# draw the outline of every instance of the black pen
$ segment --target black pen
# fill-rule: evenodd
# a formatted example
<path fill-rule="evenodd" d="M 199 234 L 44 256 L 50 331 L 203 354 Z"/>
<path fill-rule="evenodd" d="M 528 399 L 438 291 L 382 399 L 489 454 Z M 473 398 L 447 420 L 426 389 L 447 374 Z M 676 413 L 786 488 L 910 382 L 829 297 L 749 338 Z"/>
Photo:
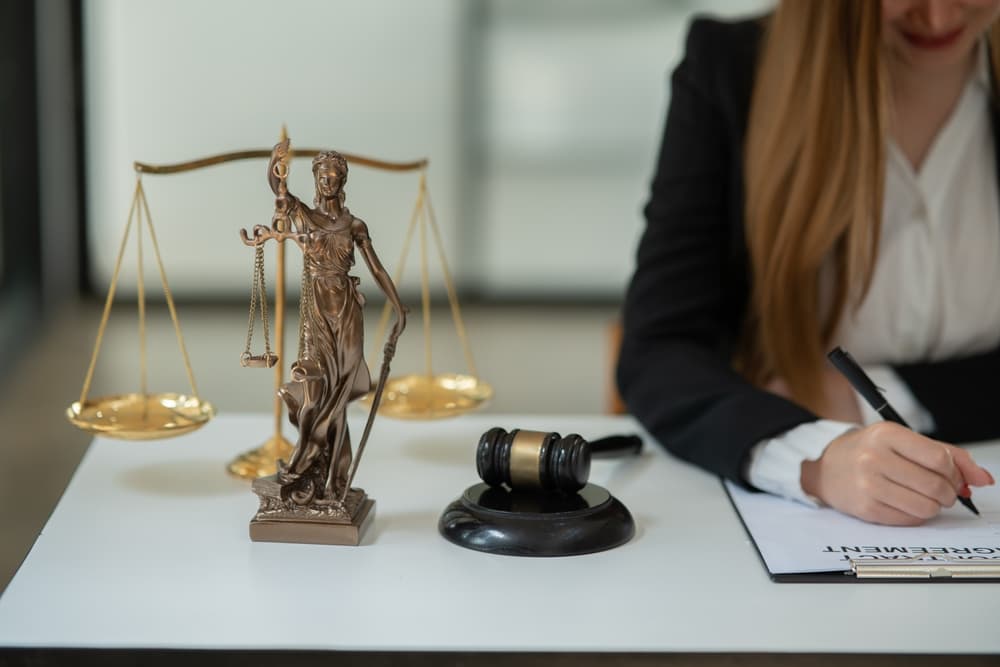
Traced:
<path fill-rule="evenodd" d="M 896 423 L 908 428 L 910 427 L 888 402 L 881 391 L 848 352 L 837 346 L 827 356 L 836 369 L 845 377 L 852 386 L 865 400 L 868 404 L 886 420 Z M 966 507 L 976 515 L 981 514 L 969 498 L 959 495 L 958 500 Z"/>

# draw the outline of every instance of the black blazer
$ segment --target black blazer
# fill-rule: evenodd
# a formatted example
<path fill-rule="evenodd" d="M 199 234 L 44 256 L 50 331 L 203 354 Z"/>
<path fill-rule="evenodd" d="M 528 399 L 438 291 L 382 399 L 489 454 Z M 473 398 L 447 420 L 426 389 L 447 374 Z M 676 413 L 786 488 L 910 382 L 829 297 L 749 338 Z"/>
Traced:
<path fill-rule="evenodd" d="M 803 407 L 752 386 L 731 369 L 731 361 L 748 305 L 750 282 L 743 224 L 743 148 L 762 24 L 759 20 L 730 23 L 697 18 L 690 27 L 684 59 L 672 75 L 672 95 L 651 195 L 645 210 L 647 225 L 638 248 L 636 268 L 624 302 L 624 331 L 617 372 L 619 390 L 631 412 L 671 453 L 742 484 L 745 458 L 753 444 L 817 417 Z M 933 436 L 953 443 L 1000 436 L 1000 398 L 1000 349 L 981 355 L 935 363 L 915 363 L 893 368 L 934 417 L 938 430 Z"/>

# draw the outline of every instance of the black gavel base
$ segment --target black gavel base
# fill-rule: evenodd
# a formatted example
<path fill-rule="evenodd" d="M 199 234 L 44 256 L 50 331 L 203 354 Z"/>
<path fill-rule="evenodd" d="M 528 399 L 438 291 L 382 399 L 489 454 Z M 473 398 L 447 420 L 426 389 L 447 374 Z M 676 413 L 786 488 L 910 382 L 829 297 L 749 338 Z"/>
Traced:
<path fill-rule="evenodd" d="M 540 490 L 510 490 L 504 486 L 491 487 L 483 482 L 467 488 L 462 496 L 446 507 L 439 521 L 439 531 L 447 540 L 464 547 L 493 554 L 523 556 L 565 556 L 586 554 L 606 550 L 623 544 L 633 537 L 635 530 L 634 520 L 625 506 L 604 488 L 594 484 L 588 484 L 575 493 L 548 492 Z"/>

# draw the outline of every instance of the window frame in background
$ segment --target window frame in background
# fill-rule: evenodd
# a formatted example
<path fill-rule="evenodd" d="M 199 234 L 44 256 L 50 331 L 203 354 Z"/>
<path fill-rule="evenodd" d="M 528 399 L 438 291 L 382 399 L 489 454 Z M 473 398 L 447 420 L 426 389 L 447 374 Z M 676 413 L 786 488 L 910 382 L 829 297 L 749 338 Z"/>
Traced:
<path fill-rule="evenodd" d="M 82 97 L 81 0 L 39 0 L 33 3 L 5 0 L 0 5 L 0 349 L 17 351 L 30 344 L 44 321 L 88 292 L 83 198 L 85 177 L 82 161 Z M 23 355 L 17 353 L 0 355 L 0 374 L 4 374 Z"/>

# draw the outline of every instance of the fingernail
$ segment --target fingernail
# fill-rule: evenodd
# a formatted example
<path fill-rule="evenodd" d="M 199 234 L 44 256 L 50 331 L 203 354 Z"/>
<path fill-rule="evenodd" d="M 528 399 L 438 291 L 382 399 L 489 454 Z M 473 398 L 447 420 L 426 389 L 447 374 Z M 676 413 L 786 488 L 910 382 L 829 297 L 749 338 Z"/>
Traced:
<path fill-rule="evenodd" d="M 990 485 L 994 485 L 996 483 L 994 478 L 992 474 L 988 471 L 986 471 L 990 481 Z"/>
<path fill-rule="evenodd" d="M 958 493 L 958 495 L 967 498 L 971 498 L 971 490 L 968 484 L 964 484 Z"/>

